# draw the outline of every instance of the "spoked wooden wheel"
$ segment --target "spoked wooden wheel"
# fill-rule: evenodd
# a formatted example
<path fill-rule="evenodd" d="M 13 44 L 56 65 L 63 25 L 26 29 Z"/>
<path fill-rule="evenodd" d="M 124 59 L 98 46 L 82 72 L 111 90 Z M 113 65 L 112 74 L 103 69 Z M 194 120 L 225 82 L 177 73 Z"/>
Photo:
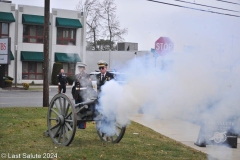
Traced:
<path fill-rule="evenodd" d="M 126 127 L 121 126 L 120 124 L 116 122 L 112 122 L 113 124 L 111 126 L 112 128 L 106 130 L 111 130 L 111 133 L 104 133 L 106 132 L 104 128 L 106 127 L 106 126 L 102 126 L 105 125 L 103 121 L 96 121 L 96 126 L 98 135 L 102 141 L 110 142 L 115 143 L 116 143 L 120 142 L 125 132 L 126 128 Z M 107 128 L 108 127 L 110 126 L 107 126 Z"/>
<path fill-rule="evenodd" d="M 77 120 L 75 109 L 75 107 L 71 101 L 66 95 L 62 94 L 56 94 L 52 99 L 49 106 L 47 119 L 48 127 L 48 132 L 53 142 L 59 145 L 61 145 L 68 146 L 72 141 L 75 135 L 76 130 Z"/>

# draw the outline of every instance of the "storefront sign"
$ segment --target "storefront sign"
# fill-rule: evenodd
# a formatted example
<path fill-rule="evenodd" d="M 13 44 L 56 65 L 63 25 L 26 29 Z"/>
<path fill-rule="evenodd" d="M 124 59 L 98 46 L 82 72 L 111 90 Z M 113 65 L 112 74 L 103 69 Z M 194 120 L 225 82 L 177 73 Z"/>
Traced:
<path fill-rule="evenodd" d="M 8 55 L 0 55 L 0 64 L 8 64 Z"/>
<path fill-rule="evenodd" d="M 0 64 L 9 64 L 10 62 L 10 47 L 11 43 L 10 42 L 10 38 L 0 38 Z"/>

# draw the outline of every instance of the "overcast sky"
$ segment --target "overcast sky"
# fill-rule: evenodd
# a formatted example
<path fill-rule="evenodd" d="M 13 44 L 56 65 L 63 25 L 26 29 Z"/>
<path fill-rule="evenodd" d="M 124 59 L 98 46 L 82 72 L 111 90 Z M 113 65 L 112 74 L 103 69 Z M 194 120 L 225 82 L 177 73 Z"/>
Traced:
<path fill-rule="evenodd" d="M 126 42 L 137 42 L 140 50 L 149 50 L 154 47 L 155 42 L 158 38 L 163 36 L 168 37 L 174 42 L 174 50 L 177 52 L 181 52 L 187 49 L 185 48 L 197 49 L 206 52 L 220 52 L 224 54 L 232 53 L 230 54 L 236 54 L 240 52 L 240 17 L 234 17 L 210 13 L 182 8 L 152 2 L 145 0 L 115 0 L 117 7 L 117 15 L 120 21 L 121 28 L 122 27 L 128 28 L 128 33 L 125 37 Z M 233 14 L 240 16 L 240 5 L 237 5 L 225 3 L 214 0 L 195 0 L 196 3 L 239 11 L 236 13 L 188 4 L 179 2 L 172 0 L 156 0 L 159 1 L 197 8 L 213 11 L 224 13 Z M 77 4 L 80 0 L 51 0 L 51 8 L 57 8 L 75 10 Z M 44 0 L 11 0 L 15 5 L 21 4 L 39 6 L 44 6 Z M 239 4 L 240 4 L 240 0 L 228 0 Z M 194 2 L 194 0 L 185 0 L 189 2 Z"/>

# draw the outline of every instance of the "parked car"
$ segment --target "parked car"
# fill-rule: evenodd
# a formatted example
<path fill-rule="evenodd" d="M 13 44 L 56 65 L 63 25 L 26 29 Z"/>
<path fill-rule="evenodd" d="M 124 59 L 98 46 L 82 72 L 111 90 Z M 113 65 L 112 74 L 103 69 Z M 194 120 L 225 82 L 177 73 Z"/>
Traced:
<path fill-rule="evenodd" d="M 125 84 L 126 82 L 126 76 L 127 74 L 114 71 L 107 71 L 113 74 L 114 76 L 114 80 L 122 84 Z M 90 72 L 90 79 L 91 79 L 94 90 L 97 91 L 97 79 L 96 75 L 100 73 L 100 71 L 97 71 L 97 70 L 93 72 Z"/>

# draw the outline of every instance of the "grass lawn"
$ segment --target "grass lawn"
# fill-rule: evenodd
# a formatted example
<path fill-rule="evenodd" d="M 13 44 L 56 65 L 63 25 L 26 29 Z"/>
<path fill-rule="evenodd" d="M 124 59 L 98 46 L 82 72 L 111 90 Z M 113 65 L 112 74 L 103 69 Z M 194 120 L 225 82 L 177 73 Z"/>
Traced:
<path fill-rule="evenodd" d="M 57 158 L 47 158 L 49 159 L 84 160 L 84 159 L 93 160 L 99 159 L 112 160 L 144 160 L 148 159 L 153 160 L 198 160 L 202 159 L 203 160 L 207 159 L 207 155 L 203 153 L 188 147 L 180 143 L 166 137 L 156 132 L 137 123 L 133 122 L 128 126 L 124 136 L 120 143 L 116 144 L 101 141 L 97 135 L 94 122 L 88 122 L 85 130 L 77 129 L 73 142 L 67 147 L 55 145 L 51 140 L 50 137 L 46 137 L 42 134 L 47 128 L 47 108 L 0 108 L 0 153 L 7 153 L 11 156 L 20 154 L 21 158 L 24 156 L 30 156 L 30 154 L 39 155 L 42 157 L 47 154 L 52 156 L 57 155 Z"/>

